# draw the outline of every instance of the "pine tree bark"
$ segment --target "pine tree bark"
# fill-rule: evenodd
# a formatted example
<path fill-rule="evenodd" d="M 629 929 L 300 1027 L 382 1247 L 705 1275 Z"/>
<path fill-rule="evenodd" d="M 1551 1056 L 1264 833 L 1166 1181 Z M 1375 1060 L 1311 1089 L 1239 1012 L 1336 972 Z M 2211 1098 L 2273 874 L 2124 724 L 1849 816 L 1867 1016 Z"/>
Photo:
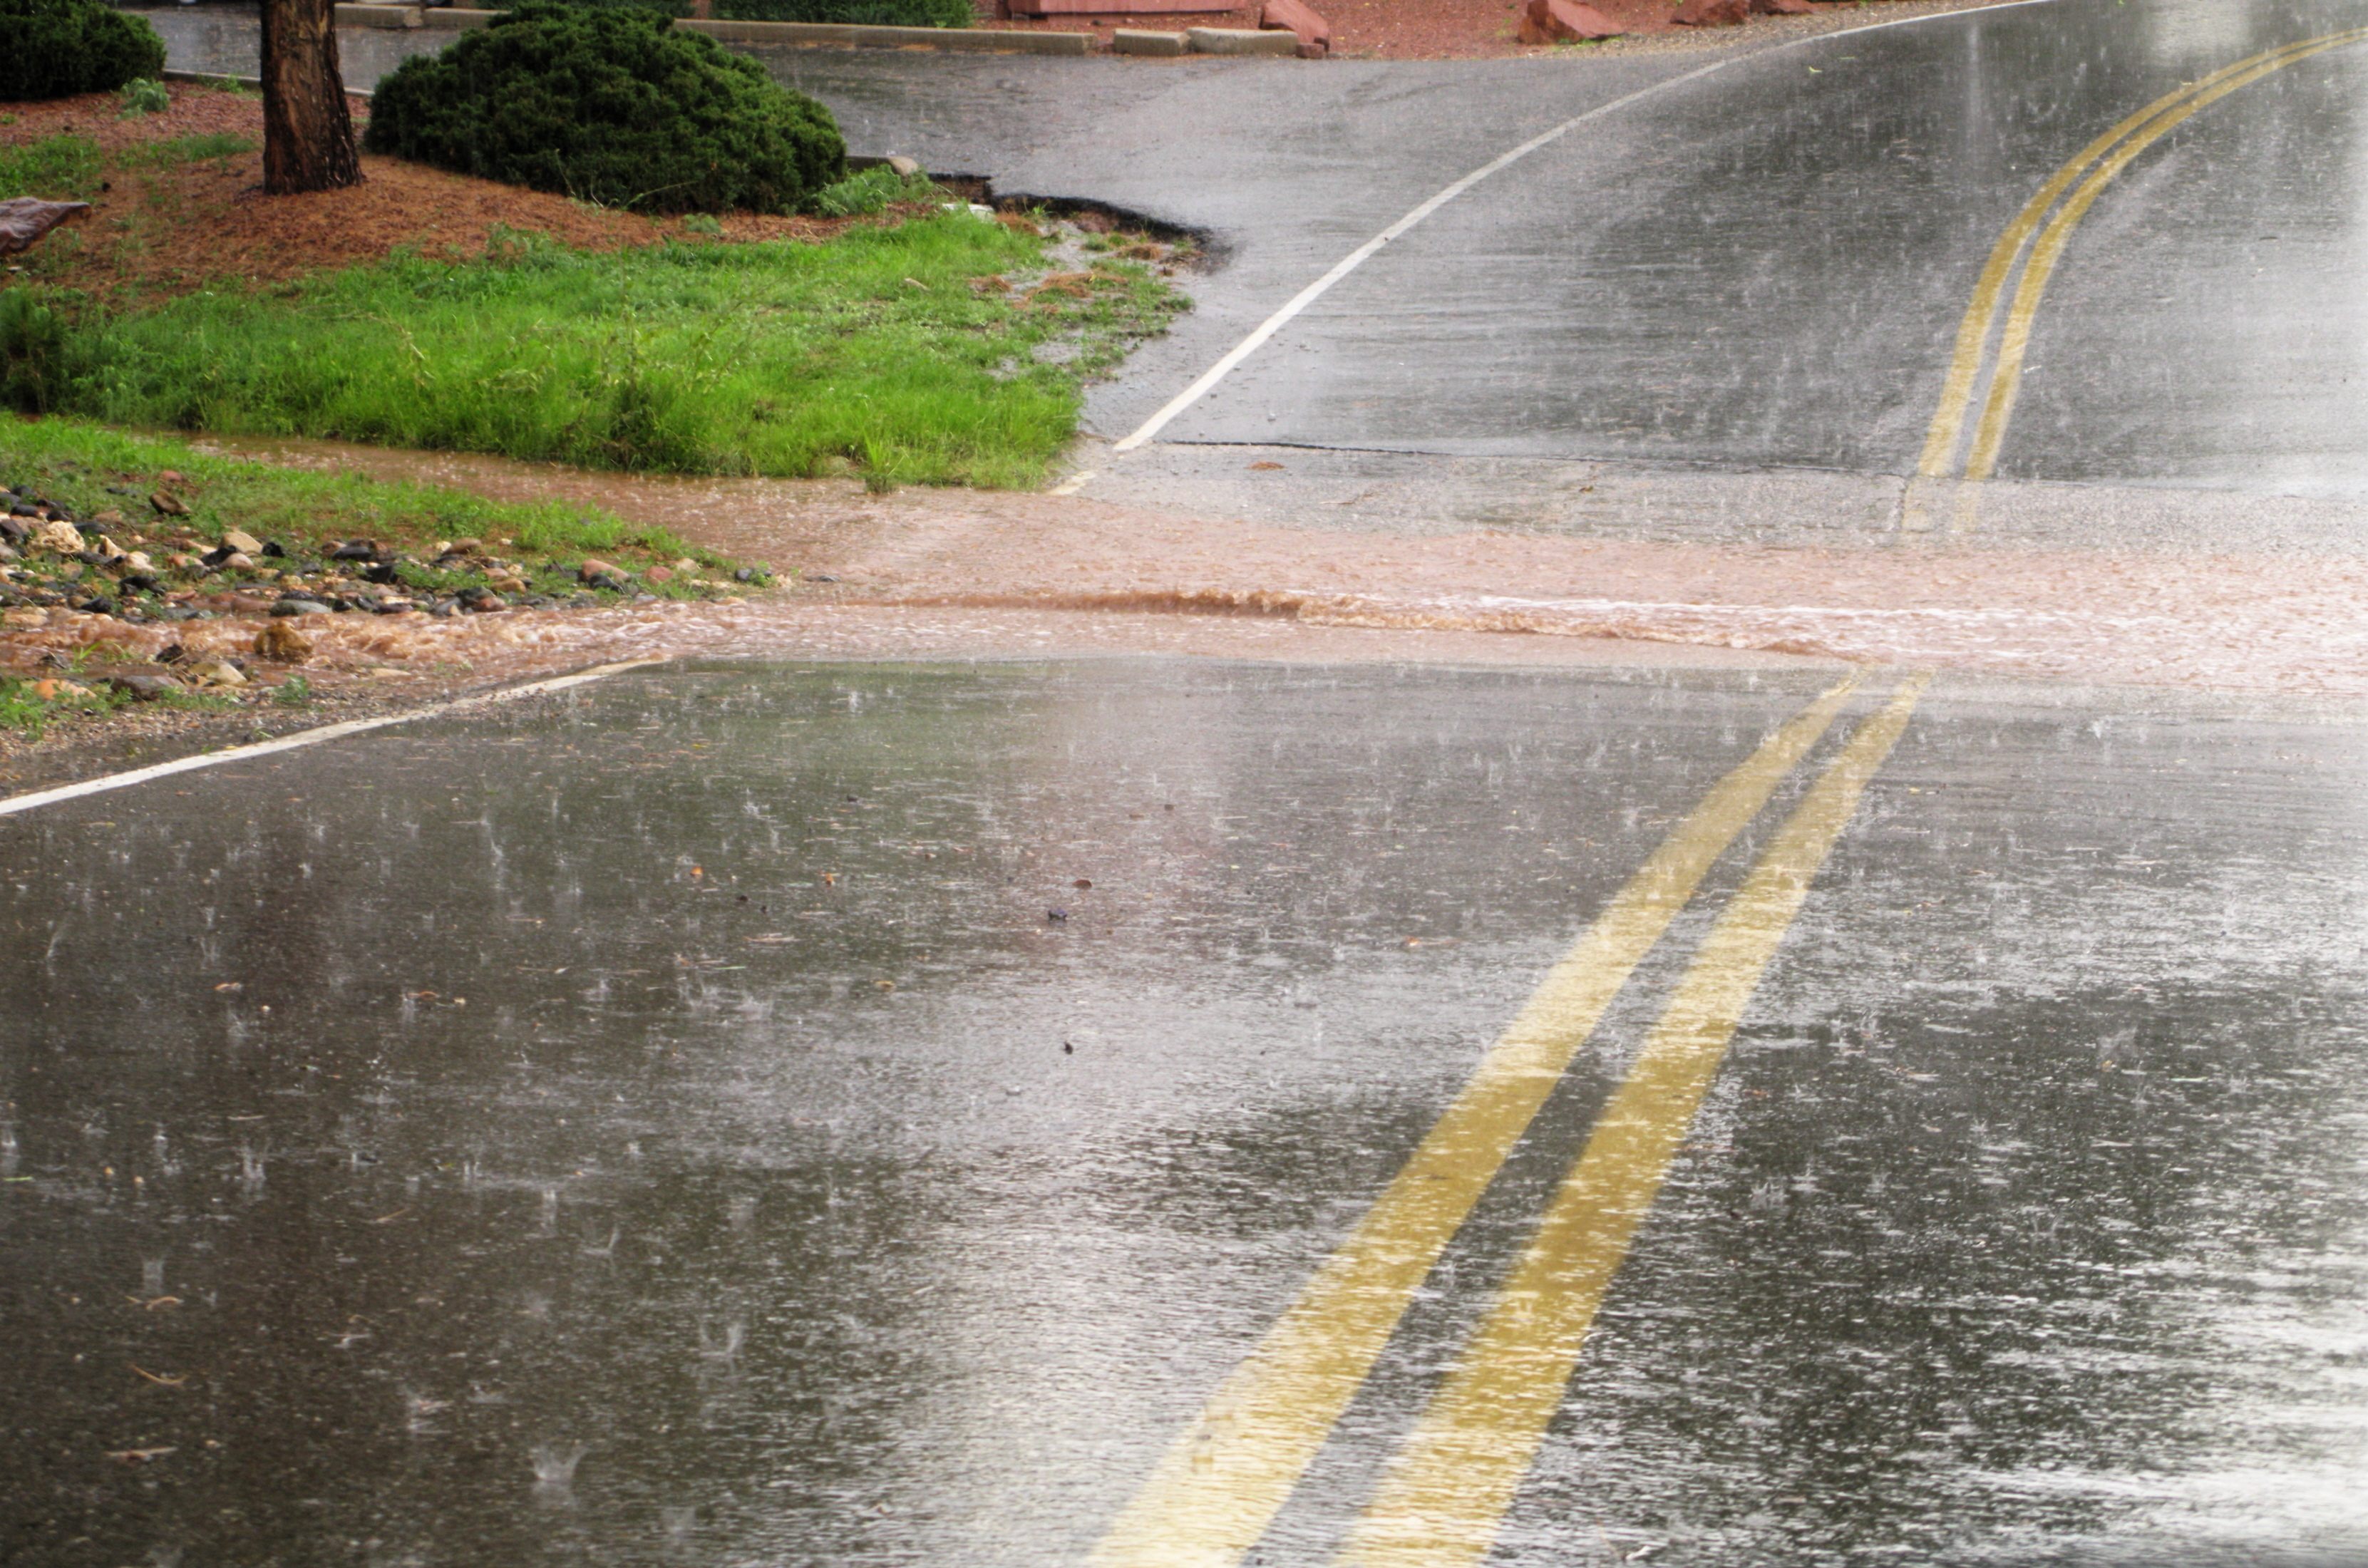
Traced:
<path fill-rule="evenodd" d="M 264 187 L 268 194 L 288 194 L 339 188 L 362 181 L 351 116 L 342 82 L 332 0 L 261 0 L 264 120 Z"/>

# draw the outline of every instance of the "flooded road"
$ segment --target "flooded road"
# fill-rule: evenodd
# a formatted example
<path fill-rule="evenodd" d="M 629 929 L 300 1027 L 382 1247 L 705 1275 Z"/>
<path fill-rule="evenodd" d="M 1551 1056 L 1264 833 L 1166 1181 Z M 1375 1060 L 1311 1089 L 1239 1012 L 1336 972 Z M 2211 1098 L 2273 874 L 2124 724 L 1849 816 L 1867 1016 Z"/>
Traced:
<path fill-rule="evenodd" d="M 1945 685 L 1926 694 L 1800 674 L 1441 670 L 1116 660 L 1049 665 L 683 665 L 0 818 L 5 998 L 0 1273 L 18 1360 L 0 1402 L 12 1443 L 0 1551 L 12 1563 L 1127 1562 L 1114 1525 L 1337 1249 L 1580 958 L 1590 921 L 1645 897 L 1665 923 L 1520 1132 L 1442 1248 L 1242 1560 L 1309 1564 L 1376 1535 L 1374 1506 L 1588 1136 L 1813 805 L 1852 766 L 1857 782 L 1711 1085 L 1491 1536 L 1508 1562 L 2361 1561 L 2361 1409 L 2368 1352 L 2360 1290 L 2362 728 L 2350 713 Z M 1702 857 L 1699 892 L 1633 879 L 1674 854 Z M 1220 1412 L 1258 1449 L 1267 1407 Z"/>
<path fill-rule="evenodd" d="M 794 592 L 716 609 L 324 634 L 324 659 L 526 675 L 599 657 L 668 659 L 576 688 L 0 813 L 0 1295 L 21 1370 L 1 1387 L 0 1560 L 12 1563 L 1414 1565 L 2368 1563 L 2368 1073 L 2362 1072 L 2362 461 L 2350 312 L 2361 6 L 2347 0 L 2054 0 L 1735 55 L 1399 66 L 768 56 L 876 151 L 1207 229 L 1224 254 L 1190 317 L 1087 403 L 1104 442 L 1132 431 L 1340 257 L 1489 158 L 1590 115 L 1379 247 L 1130 453 L 1089 445 L 1066 494 L 878 496 L 768 480 L 642 481 L 276 442 L 280 459 L 595 501 L 803 574 Z M 363 78 L 427 40 L 346 33 Z M 202 15 L 174 47 L 236 51 Z"/>

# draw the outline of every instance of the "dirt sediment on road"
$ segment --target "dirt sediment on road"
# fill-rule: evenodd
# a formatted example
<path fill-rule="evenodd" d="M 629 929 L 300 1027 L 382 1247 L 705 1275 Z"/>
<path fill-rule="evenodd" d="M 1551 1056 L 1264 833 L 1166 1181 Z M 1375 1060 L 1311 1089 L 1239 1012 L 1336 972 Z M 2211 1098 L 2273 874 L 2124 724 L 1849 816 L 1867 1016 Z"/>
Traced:
<path fill-rule="evenodd" d="M 979 653 L 1007 653 L 1093 615 L 1261 623 L 1257 656 L 1288 657 L 1289 631 L 1359 631 L 1406 660 L 1429 657 L 1432 636 L 1488 634 L 1499 645 L 1543 638 L 1565 646 L 1558 658 L 1634 657 L 1634 645 L 1946 668 L 2100 684 L 2354 695 L 2368 691 L 2368 562 L 2328 555 L 2176 549 L 2082 549 L 1947 539 L 1831 549 L 1678 542 L 1478 529 L 1417 535 L 1260 522 L 1049 494 L 917 489 L 871 495 L 852 481 L 670 479 L 597 473 L 455 454 L 411 454 L 313 442 L 219 443 L 245 456 L 345 466 L 374 477 L 431 480 L 501 498 L 555 497 L 596 503 L 632 520 L 663 525 L 708 548 L 801 574 L 802 585 L 736 608 L 626 622 L 630 637 L 588 616 L 569 638 L 599 658 L 631 645 L 740 654 L 799 642 L 803 619 L 823 604 L 899 608 L 938 627 L 951 610 L 1052 613 L 1008 642 L 993 616 L 979 622 Z M 1193 647 L 1213 649 L 1226 638 L 1204 631 Z"/>

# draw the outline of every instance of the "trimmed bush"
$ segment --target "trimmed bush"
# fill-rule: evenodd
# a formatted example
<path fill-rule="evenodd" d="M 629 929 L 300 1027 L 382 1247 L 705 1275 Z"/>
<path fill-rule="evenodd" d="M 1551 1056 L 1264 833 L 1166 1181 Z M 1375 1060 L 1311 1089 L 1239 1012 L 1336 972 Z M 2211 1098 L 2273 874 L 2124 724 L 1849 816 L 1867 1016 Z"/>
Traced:
<path fill-rule="evenodd" d="M 677 30 L 662 12 L 640 6 L 588 7 L 534 1 L 461 38 L 440 54 L 408 60 L 375 89 L 366 149 L 506 183 L 651 212 L 790 211 L 845 176 L 844 142 L 825 108 L 769 80 L 761 67 L 698 33 Z"/>
<path fill-rule="evenodd" d="M 165 46 L 145 18 L 120 13 L 96 0 L 0 0 L 0 101 L 45 99 L 118 89 L 135 79 L 157 77 L 165 66 Z"/>

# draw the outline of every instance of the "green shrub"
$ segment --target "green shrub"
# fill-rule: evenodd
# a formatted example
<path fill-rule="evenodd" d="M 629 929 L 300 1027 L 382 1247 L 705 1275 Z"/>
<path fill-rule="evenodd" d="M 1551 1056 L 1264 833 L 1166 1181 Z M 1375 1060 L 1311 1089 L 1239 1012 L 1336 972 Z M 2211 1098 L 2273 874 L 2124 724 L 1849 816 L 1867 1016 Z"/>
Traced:
<path fill-rule="evenodd" d="M 461 38 L 441 54 L 408 60 L 376 88 L 365 144 L 370 151 L 594 202 L 658 212 L 794 210 L 845 174 L 843 140 L 825 108 L 769 80 L 761 67 L 697 33 L 676 30 L 665 14 L 645 7 L 564 6 L 536 0 Z"/>
<path fill-rule="evenodd" d="M 887 26 L 969 28 L 977 20 L 971 0 L 715 0 L 715 16 L 732 19 Z"/>
<path fill-rule="evenodd" d="M 161 39 L 146 19 L 119 12 L 96 0 L 0 0 L 0 100 L 46 99 L 117 89 L 136 79 L 158 77 L 165 66 L 165 50 Z"/>

